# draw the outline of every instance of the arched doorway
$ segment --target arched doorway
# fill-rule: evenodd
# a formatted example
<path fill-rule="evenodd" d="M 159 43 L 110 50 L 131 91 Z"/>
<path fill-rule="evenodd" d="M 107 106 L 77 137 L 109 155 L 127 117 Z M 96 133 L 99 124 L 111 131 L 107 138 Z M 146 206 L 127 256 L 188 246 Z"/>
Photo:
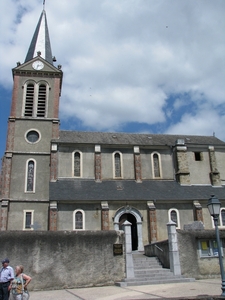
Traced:
<path fill-rule="evenodd" d="M 135 208 L 128 205 L 117 210 L 113 219 L 114 221 L 114 229 L 117 230 L 122 230 L 121 225 L 126 220 L 132 224 L 131 228 L 132 234 L 132 246 L 133 250 L 135 249 L 139 251 L 143 251 L 144 249 L 142 235 L 142 220 L 143 218 L 140 212 Z"/>
<path fill-rule="evenodd" d="M 132 224 L 131 227 L 132 247 L 132 251 L 137 250 L 138 248 L 138 244 L 137 227 L 137 221 L 134 215 L 133 215 L 129 213 L 126 213 L 122 215 L 119 220 L 119 229 L 122 230 L 122 225 L 126 220 Z"/>

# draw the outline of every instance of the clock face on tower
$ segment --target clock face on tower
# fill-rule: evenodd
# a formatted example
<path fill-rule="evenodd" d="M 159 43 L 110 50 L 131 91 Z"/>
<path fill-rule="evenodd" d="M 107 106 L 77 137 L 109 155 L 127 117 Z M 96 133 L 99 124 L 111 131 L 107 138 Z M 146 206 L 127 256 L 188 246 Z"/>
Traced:
<path fill-rule="evenodd" d="M 32 66 L 35 70 L 39 70 L 43 69 L 44 65 L 42 61 L 38 60 L 34 62 L 33 62 Z"/>

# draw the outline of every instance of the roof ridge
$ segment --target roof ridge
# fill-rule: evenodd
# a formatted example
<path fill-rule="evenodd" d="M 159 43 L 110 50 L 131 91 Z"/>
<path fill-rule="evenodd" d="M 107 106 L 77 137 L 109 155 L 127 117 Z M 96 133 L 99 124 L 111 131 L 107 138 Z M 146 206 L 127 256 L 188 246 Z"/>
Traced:
<path fill-rule="evenodd" d="M 161 134 L 147 133 L 132 133 L 110 132 L 82 131 L 60 130 L 59 139 L 56 140 L 63 143 L 90 144 L 94 144 L 121 145 L 133 145 L 160 146 L 164 145 L 171 146 L 176 145 L 176 141 L 180 139 L 184 139 L 184 143 L 190 145 L 204 145 L 211 146 L 215 145 L 224 147 L 225 143 L 219 139 L 213 136 L 184 135 Z"/>
<path fill-rule="evenodd" d="M 198 135 L 182 134 L 178 134 L 160 133 L 150 133 L 132 132 L 114 132 L 108 131 L 110 132 L 104 131 L 88 131 L 70 130 L 60 130 L 60 132 L 64 132 L 79 133 L 95 133 L 106 134 L 110 134 L 114 135 L 119 134 L 124 135 L 122 134 L 133 135 L 146 135 L 163 136 L 186 137 L 201 137 L 214 138 L 219 140 L 221 140 L 216 137 L 212 135 Z"/>

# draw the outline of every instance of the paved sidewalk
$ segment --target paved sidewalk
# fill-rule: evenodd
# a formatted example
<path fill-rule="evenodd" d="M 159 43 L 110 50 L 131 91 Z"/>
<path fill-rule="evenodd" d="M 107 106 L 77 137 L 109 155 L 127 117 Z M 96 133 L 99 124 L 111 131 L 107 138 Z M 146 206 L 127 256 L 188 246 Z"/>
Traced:
<path fill-rule="evenodd" d="M 191 297 L 196 297 L 201 298 L 201 296 L 217 296 L 221 295 L 221 279 L 208 279 L 206 280 L 197 280 L 194 282 L 179 283 L 171 284 L 146 285 L 144 286 L 122 287 L 113 286 L 95 287 L 72 289 L 63 290 L 41 291 L 34 291 L 30 292 L 30 300 L 91 300 L 135 300 L 158 299 L 180 298 L 195 299 Z"/>

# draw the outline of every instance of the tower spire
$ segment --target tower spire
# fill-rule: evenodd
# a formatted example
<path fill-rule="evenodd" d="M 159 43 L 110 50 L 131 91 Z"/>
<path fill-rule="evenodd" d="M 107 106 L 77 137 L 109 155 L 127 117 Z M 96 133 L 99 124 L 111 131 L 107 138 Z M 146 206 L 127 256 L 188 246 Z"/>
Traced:
<path fill-rule="evenodd" d="M 45 7 L 45 0 L 43 2 L 43 10 L 40 17 L 35 31 L 29 48 L 28 51 L 25 61 L 26 62 L 32 59 L 37 56 L 37 52 L 39 52 L 40 56 L 50 63 L 53 64 L 52 54 L 50 41 L 46 14 L 44 7 Z"/>

